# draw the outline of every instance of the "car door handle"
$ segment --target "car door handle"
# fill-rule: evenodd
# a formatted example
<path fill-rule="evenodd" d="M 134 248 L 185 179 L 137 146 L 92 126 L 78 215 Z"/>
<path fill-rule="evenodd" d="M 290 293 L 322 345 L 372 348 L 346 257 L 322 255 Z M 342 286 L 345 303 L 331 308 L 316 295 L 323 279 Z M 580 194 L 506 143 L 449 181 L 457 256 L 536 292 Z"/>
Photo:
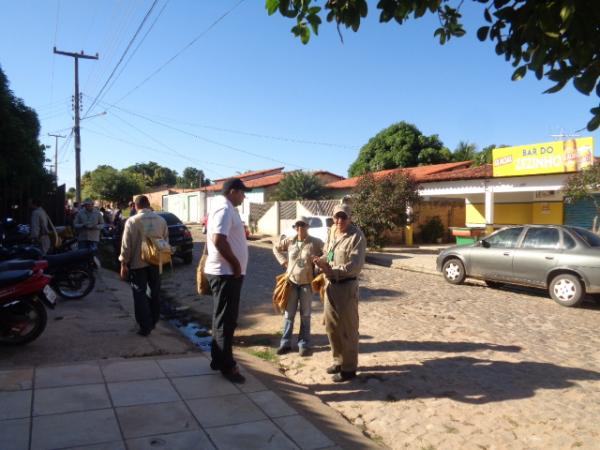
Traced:
<path fill-rule="evenodd" d="M 512 254 L 509 252 L 504 252 L 503 255 L 505 256 L 509 256 Z"/>
<path fill-rule="evenodd" d="M 545 259 L 549 260 L 553 260 L 555 258 L 552 256 L 545 256 Z"/>

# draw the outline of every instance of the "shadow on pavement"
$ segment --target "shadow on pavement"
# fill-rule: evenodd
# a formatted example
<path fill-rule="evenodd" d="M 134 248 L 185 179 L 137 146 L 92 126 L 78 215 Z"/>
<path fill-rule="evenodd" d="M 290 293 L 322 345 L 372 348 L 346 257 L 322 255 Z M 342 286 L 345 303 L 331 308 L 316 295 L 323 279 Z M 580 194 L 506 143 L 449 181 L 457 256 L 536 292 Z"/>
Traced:
<path fill-rule="evenodd" d="M 481 404 L 533 397 L 538 389 L 548 389 L 557 390 L 572 387 L 580 380 L 600 380 L 600 373 L 584 369 L 564 367 L 549 363 L 497 361 L 458 356 L 426 361 L 422 364 L 413 364 L 390 366 L 361 367 L 358 378 L 351 382 L 341 385 L 323 384 L 310 386 L 324 401 L 373 400 L 399 401 L 422 398 L 448 398 L 462 403 Z M 386 381 L 381 386 L 391 392 L 373 396 L 371 379 Z"/>

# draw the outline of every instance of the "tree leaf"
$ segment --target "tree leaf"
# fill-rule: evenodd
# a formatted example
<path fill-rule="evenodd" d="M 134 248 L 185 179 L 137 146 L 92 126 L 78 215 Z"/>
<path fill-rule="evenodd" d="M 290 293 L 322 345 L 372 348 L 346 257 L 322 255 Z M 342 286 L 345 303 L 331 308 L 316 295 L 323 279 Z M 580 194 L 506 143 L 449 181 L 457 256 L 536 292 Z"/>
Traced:
<path fill-rule="evenodd" d="M 596 112 L 591 120 L 588 122 L 587 126 L 587 130 L 591 132 L 597 129 L 600 125 L 600 112 Z M 590 110 L 593 112 L 594 110 L 595 109 Z"/>
<path fill-rule="evenodd" d="M 277 10 L 279 6 L 279 0 L 266 0 L 266 4 L 265 4 L 268 14 L 269 15 L 273 15 Z"/>
<path fill-rule="evenodd" d="M 488 8 L 485 8 L 484 11 L 484 18 L 488 23 L 492 23 L 492 17 L 490 13 Z"/>
<path fill-rule="evenodd" d="M 527 71 L 527 67 L 528 66 L 525 65 L 521 66 L 517 69 L 514 72 L 511 78 L 512 81 L 517 81 L 522 79 L 525 75 Z"/>
<path fill-rule="evenodd" d="M 477 32 L 477 36 L 480 41 L 484 41 L 487 39 L 490 27 L 488 26 L 482 26 L 484 27 L 480 27 Z"/>

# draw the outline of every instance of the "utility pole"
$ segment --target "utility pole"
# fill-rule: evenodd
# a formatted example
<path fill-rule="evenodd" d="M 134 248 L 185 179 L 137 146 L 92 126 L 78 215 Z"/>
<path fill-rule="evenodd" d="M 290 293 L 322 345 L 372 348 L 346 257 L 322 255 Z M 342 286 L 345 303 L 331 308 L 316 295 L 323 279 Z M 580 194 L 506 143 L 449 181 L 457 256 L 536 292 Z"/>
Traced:
<path fill-rule="evenodd" d="M 74 128 L 75 144 L 76 174 L 76 201 L 81 203 L 81 166 L 80 155 L 81 149 L 80 126 L 80 101 L 78 67 L 78 62 L 80 58 L 85 59 L 93 59 L 97 60 L 99 57 L 97 52 L 95 56 L 87 55 L 82 51 L 78 53 L 59 51 L 54 47 L 54 53 L 66 56 L 73 57 L 75 62 L 75 93 L 74 100 L 75 122 Z"/>
<path fill-rule="evenodd" d="M 49 136 L 55 137 L 55 145 L 54 166 L 54 174 L 56 182 L 56 185 L 58 185 L 58 174 L 57 163 L 58 165 L 57 158 L 58 154 L 57 150 L 58 142 L 58 138 L 66 138 L 66 136 L 62 135 L 48 133 Z"/>

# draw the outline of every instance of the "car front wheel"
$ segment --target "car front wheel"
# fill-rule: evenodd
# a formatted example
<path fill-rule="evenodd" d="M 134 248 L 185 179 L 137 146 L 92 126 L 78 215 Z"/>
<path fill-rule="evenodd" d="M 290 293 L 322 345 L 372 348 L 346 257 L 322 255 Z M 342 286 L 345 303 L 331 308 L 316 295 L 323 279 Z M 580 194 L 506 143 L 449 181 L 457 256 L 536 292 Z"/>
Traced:
<path fill-rule="evenodd" d="M 452 258 L 445 262 L 442 268 L 442 272 L 444 277 L 449 283 L 454 284 L 462 284 L 466 277 L 464 266 L 460 260 L 456 258 Z"/>
<path fill-rule="evenodd" d="M 585 295 L 585 289 L 579 278 L 570 274 L 559 274 L 552 279 L 549 288 L 549 293 L 552 299 L 561 305 L 570 307 L 579 305 L 582 301 Z"/>

